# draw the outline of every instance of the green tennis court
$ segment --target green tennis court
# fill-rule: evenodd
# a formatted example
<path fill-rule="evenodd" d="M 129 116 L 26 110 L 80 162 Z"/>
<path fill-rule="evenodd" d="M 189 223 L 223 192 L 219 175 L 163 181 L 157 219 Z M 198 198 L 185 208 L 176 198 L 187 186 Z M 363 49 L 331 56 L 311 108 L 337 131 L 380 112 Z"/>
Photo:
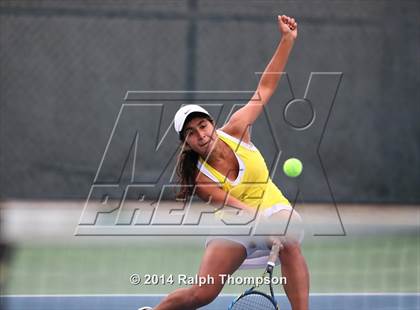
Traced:
<path fill-rule="evenodd" d="M 132 243 L 120 246 L 116 245 L 99 246 L 94 244 L 82 246 L 68 245 L 21 245 L 17 247 L 9 271 L 10 281 L 7 288 L 7 294 L 122 294 L 139 294 L 166 293 L 181 285 L 131 285 L 129 279 L 131 274 L 180 275 L 178 274 L 194 275 L 198 269 L 204 245 L 178 244 L 174 246 L 167 245 L 143 246 Z M 315 239 L 304 243 L 303 250 L 308 262 L 311 273 L 311 291 L 316 293 L 371 292 L 417 292 L 419 288 L 419 237 L 415 235 L 355 237 L 336 237 L 332 240 Z M 239 293 L 247 286 L 227 285 L 223 293 Z M 240 275 L 258 276 L 262 272 L 258 270 L 240 270 L 235 274 Z"/>

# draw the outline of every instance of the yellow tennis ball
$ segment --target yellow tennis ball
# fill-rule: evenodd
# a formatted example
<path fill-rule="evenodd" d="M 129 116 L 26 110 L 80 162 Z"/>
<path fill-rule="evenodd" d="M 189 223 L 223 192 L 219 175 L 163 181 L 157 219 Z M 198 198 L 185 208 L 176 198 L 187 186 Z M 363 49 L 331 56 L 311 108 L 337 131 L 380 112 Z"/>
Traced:
<path fill-rule="evenodd" d="M 290 177 L 297 177 L 301 174 L 303 167 L 302 163 L 299 159 L 295 158 L 290 158 L 286 160 L 283 165 L 283 170 L 286 175 Z"/>

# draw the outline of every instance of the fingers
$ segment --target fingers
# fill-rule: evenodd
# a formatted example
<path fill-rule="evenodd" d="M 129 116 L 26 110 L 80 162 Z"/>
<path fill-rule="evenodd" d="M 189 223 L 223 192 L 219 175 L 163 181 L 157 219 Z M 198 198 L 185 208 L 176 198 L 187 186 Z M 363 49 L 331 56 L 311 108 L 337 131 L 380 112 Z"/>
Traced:
<path fill-rule="evenodd" d="M 289 18 L 291 17 L 284 15 L 282 15 L 278 17 L 282 22 L 288 25 L 291 30 L 295 30 L 297 27 L 297 23 L 294 18 Z"/>

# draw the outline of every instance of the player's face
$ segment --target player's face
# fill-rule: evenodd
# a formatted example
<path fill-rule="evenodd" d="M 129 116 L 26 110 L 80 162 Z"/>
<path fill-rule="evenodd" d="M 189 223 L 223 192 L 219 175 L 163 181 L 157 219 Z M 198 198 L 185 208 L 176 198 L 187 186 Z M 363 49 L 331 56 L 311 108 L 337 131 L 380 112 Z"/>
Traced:
<path fill-rule="evenodd" d="M 213 148 L 215 141 L 217 141 L 217 136 L 215 132 L 213 124 L 209 120 L 205 118 L 198 117 L 190 120 L 186 125 L 184 131 L 185 139 L 187 144 L 196 152 L 201 155 L 207 155 L 209 151 Z"/>

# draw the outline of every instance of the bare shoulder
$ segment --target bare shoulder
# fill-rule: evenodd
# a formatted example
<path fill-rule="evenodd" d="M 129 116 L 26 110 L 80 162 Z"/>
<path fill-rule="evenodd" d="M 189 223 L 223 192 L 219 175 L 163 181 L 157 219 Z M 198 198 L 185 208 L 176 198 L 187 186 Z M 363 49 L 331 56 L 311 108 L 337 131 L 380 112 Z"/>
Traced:
<path fill-rule="evenodd" d="M 211 199 L 215 201 L 222 201 L 224 200 L 227 193 L 220 188 L 218 184 L 205 175 L 203 173 L 199 172 L 196 179 L 196 193 L 202 200 L 207 201 Z"/>
<path fill-rule="evenodd" d="M 202 172 L 199 169 L 195 178 L 197 189 L 202 188 L 211 188 L 212 186 L 217 184 L 217 183 Z"/>
<path fill-rule="evenodd" d="M 214 184 L 214 181 L 213 181 L 203 173 L 200 171 L 197 172 L 196 181 L 196 185 L 198 185 L 207 184 L 213 182 Z"/>
<path fill-rule="evenodd" d="M 238 126 L 233 122 L 229 121 L 229 122 L 219 129 L 220 130 L 246 143 L 250 143 L 251 141 L 250 136 L 250 132 L 248 127 Z"/>

